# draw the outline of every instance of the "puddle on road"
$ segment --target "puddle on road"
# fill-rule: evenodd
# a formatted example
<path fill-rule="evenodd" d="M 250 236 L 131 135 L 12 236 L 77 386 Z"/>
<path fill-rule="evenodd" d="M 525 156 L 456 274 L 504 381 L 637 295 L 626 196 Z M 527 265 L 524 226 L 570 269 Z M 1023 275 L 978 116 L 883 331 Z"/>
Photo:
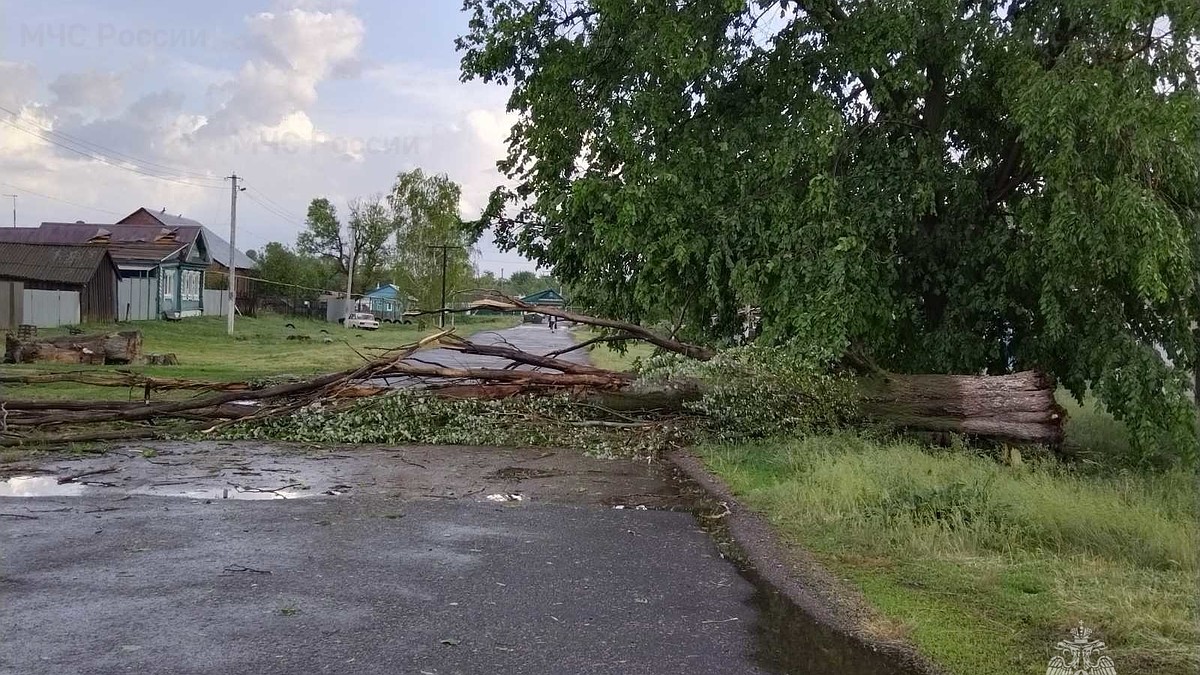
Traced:
<path fill-rule="evenodd" d="M 672 475 L 682 493 L 693 500 L 692 514 L 698 524 L 712 539 L 721 553 L 754 588 L 750 602 L 759 617 L 755 628 L 757 647 L 755 657 L 759 664 L 769 672 L 782 674 L 827 675 L 918 675 L 924 671 L 895 653 L 876 651 L 870 646 L 817 620 L 750 565 L 746 551 L 734 540 L 724 517 L 729 511 L 724 505 L 713 503 L 706 491 L 677 469 Z"/>
<path fill-rule="evenodd" d="M 16 476 L 0 483 L 0 496 L 7 497 L 69 496 L 76 496 L 82 494 L 85 486 L 77 483 L 58 484 L 56 476 Z"/>
<path fill-rule="evenodd" d="M 158 486 L 150 485 L 126 490 L 130 494 L 177 497 L 212 500 L 223 499 L 250 500 L 287 499 L 311 496 L 308 491 L 289 489 L 270 490 L 266 489 L 248 489 L 236 486 L 198 490 L 187 490 L 171 489 L 167 486 Z M 108 485 L 92 487 L 86 481 L 59 484 L 55 476 L 14 476 L 0 483 L 0 497 L 44 497 L 81 496 L 91 494 L 101 494 Z"/>
<path fill-rule="evenodd" d="M 768 582 L 752 571 L 743 570 L 743 575 L 755 585 L 755 591 L 751 602 L 759 613 L 758 632 L 758 660 L 764 666 L 775 673 L 803 673 L 815 675 L 917 675 L 922 671 L 903 663 L 893 655 L 874 651 L 861 643 L 816 621 Z"/>

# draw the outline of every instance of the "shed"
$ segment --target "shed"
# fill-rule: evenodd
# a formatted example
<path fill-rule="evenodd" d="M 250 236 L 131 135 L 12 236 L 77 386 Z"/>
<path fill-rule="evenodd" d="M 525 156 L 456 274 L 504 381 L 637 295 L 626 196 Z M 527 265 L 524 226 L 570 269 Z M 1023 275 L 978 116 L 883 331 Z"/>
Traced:
<path fill-rule="evenodd" d="M 70 291 L 79 293 L 79 314 L 81 322 L 113 322 L 116 318 L 116 293 L 118 281 L 118 269 L 106 247 L 93 245 L 64 245 L 8 242 L 0 244 L 0 280 L 22 282 L 24 290 Z"/>

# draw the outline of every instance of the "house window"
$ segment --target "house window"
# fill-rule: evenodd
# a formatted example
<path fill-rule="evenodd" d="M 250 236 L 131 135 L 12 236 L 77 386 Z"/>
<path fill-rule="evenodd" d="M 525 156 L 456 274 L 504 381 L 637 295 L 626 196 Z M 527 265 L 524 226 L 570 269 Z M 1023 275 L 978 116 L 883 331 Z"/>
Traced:
<path fill-rule="evenodd" d="M 158 287 L 162 293 L 162 298 L 171 298 L 175 297 L 175 270 L 171 269 L 164 269 L 162 272 L 162 282 Z"/>
<path fill-rule="evenodd" d="M 199 300 L 201 291 L 202 276 L 200 272 L 195 270 L 182 270 L 180 277 L 180 296 L 182 300 L 195 301 Z"/>

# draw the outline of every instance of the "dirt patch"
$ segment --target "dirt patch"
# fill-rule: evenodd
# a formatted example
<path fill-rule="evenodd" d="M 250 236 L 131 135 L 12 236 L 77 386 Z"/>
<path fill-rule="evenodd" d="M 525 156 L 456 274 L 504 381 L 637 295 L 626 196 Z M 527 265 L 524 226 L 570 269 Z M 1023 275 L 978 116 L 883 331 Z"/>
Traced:
<path fill-rule="evenodd" d="M 386 496 L 404 499 L 471 499 L 481 501 L 494 494 L 522 495 L 523 500 L 573 504 L 660 508 L 686 510 L 692 505 L 660 464 L 591 458 L 569 451 L 555 452 L 540 448 L 495 448 L 432 446 L 315 448 L 284 444 L 197 442 L 165 442 L 119 446 L 99 455 L 64 455 L 0 465 L 0 496 L 18 497 L 132 494 L 199 499 L 281 499 Z"/>

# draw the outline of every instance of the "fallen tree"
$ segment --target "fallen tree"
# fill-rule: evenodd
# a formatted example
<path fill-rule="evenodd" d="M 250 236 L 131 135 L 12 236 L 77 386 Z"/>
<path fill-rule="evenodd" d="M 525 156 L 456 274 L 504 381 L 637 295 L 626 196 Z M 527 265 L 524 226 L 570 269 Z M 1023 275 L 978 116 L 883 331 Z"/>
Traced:
<path fill-rule="evenodd" d="M 104 373 L 86 372 L 0 376 L 0 381 L 30 385 L 68 381 L 141 390 L 141 401 L 113 402 L 0 399 L 0 445 L 111 439 L 124 429 L 139 436 L 224 429 L 237 422 L 279 419 L 303 409 L 341 410 L 360 401 L 404 389 L 432 399 L 493 401 L 521 397 L 558 397 L 593 413 L 570 420 L 574 426 L 643 428 L 647 420 L 686 417 L 737 434 L 787 433 L 815 426 L 853 423 L 865 418 L 907 431 L 951 433 L 1001 441 L 1055 445 L 1062 441 L 1063 410 L 1054 402 L 1055 382 L 1036 371 L 997 376 L 908 375 L 877 372 L 832 375 L 827 368 L 796 363 L 784 348 L 717 352 L 657 335 L 643 327 L 505 299 L 515 311 L 534 312 L 616 331 L 613 340 L 644 340 L 677 357 L 679 365 L 665 375 L 638 377 L 562 358 L 571 348 L 537 355 L 508 344 L 479 344 L 444 331 L 412 344 L 387 350 L 355 367 L 305 380 L 278 383 L 212 382 L 146 377 L 130 372 Z M 435 345 L 450 351 L 492 359 L 491 364 L 480 366 L 447 365 L 418 350 Z M 186 399 L 151 401 L 153 391 L 194 390 L 201 393 Z"/>
<path fill-rule="evenodd" d="M 142 335 L 140 331 L 122 331 L 108 334 L 81 335 L 35 338 L 22 340 L 10 333 L 6 337 L 5 360 L 12 363 L 24 363 L 45 362 L 94 365 L 138 363 L 142 357 Z"/>

